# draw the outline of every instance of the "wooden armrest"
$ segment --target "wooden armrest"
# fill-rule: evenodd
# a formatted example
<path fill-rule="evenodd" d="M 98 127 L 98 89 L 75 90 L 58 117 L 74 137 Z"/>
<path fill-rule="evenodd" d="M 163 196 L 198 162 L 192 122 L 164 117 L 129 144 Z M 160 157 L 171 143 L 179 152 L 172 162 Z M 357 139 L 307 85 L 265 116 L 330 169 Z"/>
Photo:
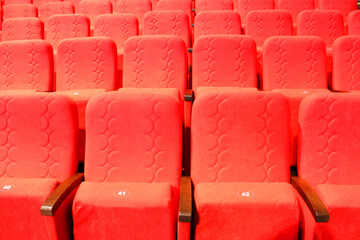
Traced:
<path fill-rule="evenodd" d="M 192 217 L 192 190 L 191 177 L 187 176 L 183 176 L 182 178 L 181 176 L 180 187 L 180 192 L 179 211 L 179 221 L 182 222 L 187 222 L 191 223 Z"/>
<path fill-rule="evenodd" d="M 193 52 L 193 48 L 188 48 L 188 52 L 191 53 Z"/>
<path fill-rule="evenodd" d="M 328 222 L 329 220 L 329 213 L 326 208 L 324 204 L 320 198 L 310 185 L 303 179 L 302 178 L 293 176 L 292 178 L 291 176 L 291 183 L 293 187 L 297 190 L 307 205 L 311 212 L 316 222 Z"/>
<path fill-rule="evenodd" d="M 42 215 L 49 216 L 54 216 L 55 213 L 58 208 L 68 195 L 82 182 L 84 178 L 84 174 L 82 173 L 76 173 L 70 177 L 58 186 L 48 197 L 43 204 L 40 209 Z"/>
<path fill-rule="evenodd" d="M 193 95 L 194 97 L 193 90 L 191 89 L 187 89 L 185 90 L 184 99 L 185 101 L 189 101 L 192 102 L 194 98 Z"/>

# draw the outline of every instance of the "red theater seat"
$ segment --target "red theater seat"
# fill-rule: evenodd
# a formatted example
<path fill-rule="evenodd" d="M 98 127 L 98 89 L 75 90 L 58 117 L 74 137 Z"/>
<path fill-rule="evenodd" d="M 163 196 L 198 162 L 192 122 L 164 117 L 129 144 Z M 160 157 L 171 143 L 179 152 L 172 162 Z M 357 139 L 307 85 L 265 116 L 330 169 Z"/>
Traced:
<path fill-rule="evenodd" d="M 62 2 L 62 0 L 32 0 L 32 4 L 33 4 L 37 7 L 39 7 L 43 4 L 51 2 Z"/>
<path fill-rule="evenodd" d="M 250 0 L 252 1 L 246 0 L 238 0 L 238 10 L 240 14 L 242 21 L 242 26 L 244 30 L 245 28 L 245 26 L 247 15 L 250 11 L 255 10 L 272 10 L 275 8 L 274 4 L 274 0 Z"/>
<path fill-rule="evenodd" d="M 200 11 L 219 10 L 233 10 L 233 1 L 231 0 L 196 0 L 195 3 L 195 9 L 197 13 L 202 12 Z"/>
<path fill-rule="evenodd" d="M 309 210 L 301 200 L 301 204 L 303 218 L 302 231 L 304 234 L 303 239 L 316 239 L 320 240 L 339 239 L 356 240 L 360 235 L 360 220 L 356 217 L 359 213 L 360 203 L 358 196 L 360 193 L 360 175 L 357 173 L 360 168 L 359 160 L 360 150 L 360 130 L 358 122 L 360 115 L 360 94 L 348 93 L 344 94 L 339 93 L 321 94 L 308 97 L 302 102 L 299 112 L 299 129 L 300 131 L 298 147 L 298 173 L 299 177 L 308 183 L 322 201 L 329 214 L 328 223 L 316 223 Z"/>
<path fill-rule="evenodd" d="M 60 41 L 66 38 L 71 38 L 86 37 L 90 36 L 90 22 L 89 18 L 82 14 L 62 14 L 58 15 L 54 15 L 49 17 L 47 27 L 46 40 L 50 42 L 53 47 L 55 52 L 56 52 L 58 44 Z"/>
<path fill-rule="evenodd" d="M 45 24 L 45 28 L 47 28 L 48 20 L 52 15 L 67 14 L 73 14 L 75 10 L 74 9 L 74 5 L 70 2 L 48 2 L 50 3 L 45 3 L 40 6 L 39 9 L 39 16 Z"/>
<path fill-rule="evenodd" d="M 157 3 L 156 8 L 156 10 L 179 10 L 183 11 L 188 15 L 191 22 L 193 22 L 194 18 L 194 15 L 192 11 L 192 1 L 190 0 L 161 0 Z"/>
<path fill-rule="evenodd" d="M 327 87 L 326 64 L 326 51 L 325 44 L 319 37 L 272 37 L 265 42 L 263 52 L 264 67 L 263 90 L 274 90 L 282 93 L 288 98 L 291 110 L 291 130 L 293 155 L 293 159 L 290 165 L 296 165 L 295 157 L 296 141 L 298 129 L 297 124 L 298 108 L 303 98 L 309 95 L 321 92 L 328 92 Z"/>
<path fill-rule="evenodd" d="M 219 11 L 213 10 L 215 11 L 203 11 L 197 14 L 195 18 L 194 39 L 195 40 L 202 36 L 206 35 L 223 34 L 232 34 L 241 35 L 241 23 L 240 16 L 237 12 L 233 11 L 217 10 Z"/>
<path fill-rule="evenodd" d="M 3 3 L 3 5 L 14 4 L 32 4 L 32 0 L 4 0 Z"/>
<path fill-rule="evenodd" d="M 343 15 L 345 23 L 347 21 L 347 17 L 352 11 L 357 10 L 357 0 L 318 0 L 320 10 L 335 10 L 340 11 Z"/>
<path fill-rule="evenodd" d="M 116 7 L 116 12 L 119 13 L 129 13 L 133 14 L 138 18 L 139 22 L 139 28 L 140 34 L 142 33 L 142 29 L 144 22 L 143 20 L 144 16 L 147 12 L 152 10 L 151 4 L 151 0 L 118 0 Z"/>
<path fill-rule="evenodd" d="M 181 37 L 189 49 L 191 46 L 191 35 L 189 18 L 187 14 L 183 11 L 177 10 L 170 11 L 151 11 L 146 13 L 144 17 L 143 35 L 175 35 Z"/>
<path fill-rule="evenodd" d="M 175 89 L 120 89 L 119 91 L 96 96 L 89 101 L 86 113 L 87 125 L 85 171 L 85 182 L 81 184 L 74 200 L 73 210 L 75 239 L 97 239 L 110 240 L 123 238 L 128 239 L 148 239 L 167 240 L 176 238 L 176 229 L 182 158 L 182 112 L 179 92 Z"/>
<path fill-rule="evenodd" d="M 25 40 L 21 41 L 9 41 L 0 43 L 0 90 L 23 90 L 46 91 L 52 91 L 53 75 L 53 51 L 51 45 L 45 41 L 41 40 Z"/>
<path fill-rule="evenodd" d="M 195 239 L 225 239 L 229 240 L 240 239 L 298 239 L 298 231 L 299 211 L 295 191 L 289 183 L 290 175 L 289 146 L 290 142 L 289 119 L 290 115 L 288 103 L 285 97 L 278 93 L 268 92 L 248 91 L 237 88 L 199 88 L 197 97 L 194 103 L 192 117 L 192 151 L 191 176 L 195 190 L 194 194 L 196 210 L 195 219 Z"/>
<path fill-rule="evenodd" d="M 280 10 L 284 10 L 289 11 L 292 17 L 294 28 L 295 34 L 297 19 L 297 17 L 300 12 L 306 10 L 313 10 L 315 9 L 314 0 L 277 0 L 276 4 L 276 8 Z"/>
<path fill-rule="evenodd" d="M 39 93 L 17 93 L 5 94 L 3 91 L 0 95 L 1 112 L 0 117 L 2 124 L 0 132 L 1 138 L 0 181 L 0 234 L 1 239 L 21 240 L 26 239 L 71 239 L 72 232 L 71 215 L 71 208 L 74 191 L 67 197 L 63 195 L 66 199 L 55 212 L 53 216 L 41 216 L 40 208 L 47 198 L 53 195 L 53 191 L 62 192 L 65 183 L 69 183 L 69 179 L 77 170 L 76 152 L 77 132 L 77 119 L 76 106 L 69 98 L 57 94 Z M 72 176 L 81 180 L 82 174 Z M 67 189 L 70 193 L 72 189 Z"/>
<path fill-rule="evenodd" d="M 34 5 L 30 4 L 10 4 L 3 6 L 3 18 L 4 20 L 10 18 L 20 18 L 33 17 L 37 17 L 38 13 L 38 10 Z"/>
<path fill-rule="evenodd" d="M 117 52 L 115 43 L 110 38 L 96 37 L 81 38 L 65 39 L 60 42 L 58 46 L 57 53 L 56 86 L 56 91 L 61 91 L 61 93 L 66 94 L 72 97 L 78 105 L 79 119 L 79 123 L 80 129 L 84 129 L 85 125 L 85 108 L 88 100 L 95 94 L 116 89 L 117 87 L 116 77 L 117 57 Z"/>
<path fill-rule="evenodd" d="M 360 35 L 360 10 L 356 10 L 358 11 L 354 11 L 348 15 L 348 34 L 351 35 Z"/>
<path fill-rule="evenodd" d="M 337 90 L 346 91 L 360 91 L 360 36 L 345 36 L 339 38 L 334 42 L 333 47 L 333 61 L 334 65 L 333 70 L 333 89 Z"/>
<path fill-rule="evenodd" d="M 216 87 L 257 87 L 256 64 L 256 45 L 254 40 L 248 36 L 224 35 L 211 35 L 207 36 L 202 36 L 196 40 L 193 50 L 193 60 L 194 64 L 193 69 L 193 78 L 192 85 L 194 90 L 201 86 Z"/>
<path fill-rule="evenodd" d="M 117 49 L 118 59 L 117 63 L 119 88 L 120 86 L 121 88 L 123 69 L 123 50 L 125 41 L 130 37 L 139 35 L 139 24 L 138 20 L 133 14 L 107 14 L 101 15 L 96 18 L 94 29 L 94 36 L 99 36 L 108 37 L 112 39 L 116 43 Z"/>
<path fill-rule="evenodd" d="M 94 24 L 97 17 L 103 14 L 108 14 L 113 12 L 113 8 L 112 3 L 108 0 L 83 0 L 78 3 L 77 9 L 76 7 L 76 12 L 85 15 L 90 19 L 91 33 L 93 32 Z"/>
<path fill-rule="evenodd" d="M 22 40 L 39 39 L 44 39 L 44 24 L 40 19 L 36 18 L 32 18 L 28 17 L 30 18 L 10 18 L 3 21 L 2 26 L 2 41 Z"/>

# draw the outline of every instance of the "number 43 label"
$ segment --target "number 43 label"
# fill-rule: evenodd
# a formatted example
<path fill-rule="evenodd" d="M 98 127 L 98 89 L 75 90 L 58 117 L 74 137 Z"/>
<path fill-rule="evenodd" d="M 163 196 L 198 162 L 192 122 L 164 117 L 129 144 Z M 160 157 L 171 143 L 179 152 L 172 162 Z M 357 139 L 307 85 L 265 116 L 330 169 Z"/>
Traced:
<path fill-rule="evenodd" d="M 237 193 L 238 197 L 245 198 L 250 198 L 254 196 L 254 193 L 251 191 L 240 191 Z"/>

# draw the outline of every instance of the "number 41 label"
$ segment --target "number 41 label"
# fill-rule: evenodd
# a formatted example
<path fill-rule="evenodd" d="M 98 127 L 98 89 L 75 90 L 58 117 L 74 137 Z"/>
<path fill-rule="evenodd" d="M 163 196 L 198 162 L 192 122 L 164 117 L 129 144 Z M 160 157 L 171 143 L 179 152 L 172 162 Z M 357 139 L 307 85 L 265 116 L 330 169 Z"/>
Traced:
<path fill-rule="evenodd" d="M 237 193 L 238 197 L 245 198 L 250 198 L 254 196 L 254 193 L 251 191 L 240 191 Z"/>

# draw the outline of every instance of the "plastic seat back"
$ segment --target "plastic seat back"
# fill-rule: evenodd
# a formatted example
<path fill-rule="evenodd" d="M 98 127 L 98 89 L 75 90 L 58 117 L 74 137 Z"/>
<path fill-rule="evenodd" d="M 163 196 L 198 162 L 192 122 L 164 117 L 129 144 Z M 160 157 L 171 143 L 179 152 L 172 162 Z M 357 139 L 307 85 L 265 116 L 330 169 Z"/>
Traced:
<path fill-rule="evenodd" d="M 44 39 L 44 24 L 40 19 L 36 18 L 11 18 L 3 21 L 2 28 L 2 41 L 20 40 L 39 39 Z"/>
<path fill-rule="evenodd" d="M 312 89 L 327 88 L 326 61 L 326 50 L 325 43 L 320 38 L 308 36 L 310 37 L 273 37 L 267 40 L 264 45 L 263 50 L 264 71 L 263 86 L 263 90 L 284 89 Z"/>
<path fill-rule="evenodd" d="M 10 18 L 20 18 L 33 17 L 37 17 L 38 15 L 38 10 L 34 5 L 30 4 L 9 4 L 3 6 L 3 18 L 4 20 Z"/>

